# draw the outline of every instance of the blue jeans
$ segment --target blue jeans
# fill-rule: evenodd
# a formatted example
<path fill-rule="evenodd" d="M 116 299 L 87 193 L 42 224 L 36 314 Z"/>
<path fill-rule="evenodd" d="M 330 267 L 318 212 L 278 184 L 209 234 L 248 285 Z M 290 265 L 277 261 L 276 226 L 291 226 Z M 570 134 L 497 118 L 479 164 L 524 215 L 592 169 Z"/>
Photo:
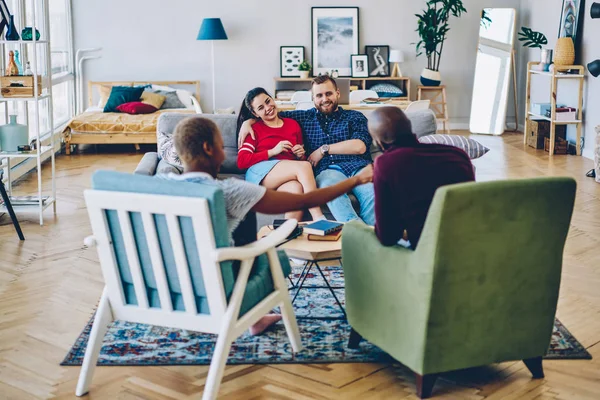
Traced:
<path fill-rule="evenodd" d="M 353 207 L 349 196 L 345 194 L 327 203 L 330 210 L 336 220 L 342 222 L 362 219 L 367 225 L 375 225 L 374 198 L 374 187 L 372 183 L 368 183 L 356 187 L 351 191 L 356 197 L 360 205 L 360 218 L 356 213 Z M 327 168 L 316 176 L 316 183 L 319 188 L 331 186 L 336 184 L 348 178 L 339 168 Z M 360 168 L 351 175 L 353 176 L 360 172 Z"/>

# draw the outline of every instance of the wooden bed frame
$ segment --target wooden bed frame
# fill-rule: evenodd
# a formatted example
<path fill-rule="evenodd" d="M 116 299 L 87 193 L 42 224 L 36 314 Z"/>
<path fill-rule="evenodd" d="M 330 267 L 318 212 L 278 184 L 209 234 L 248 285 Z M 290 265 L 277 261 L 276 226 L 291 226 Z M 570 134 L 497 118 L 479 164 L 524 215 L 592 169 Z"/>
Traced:
<path fill-rule="evenodd" d="M 137 151 L 140 149 L 139 144 L 157 144 L 156 132 L 152 133 L 96 133 L 92 134 L 84 133 L 77 133 L 69 130 L 64 135 L 67 156 L 71 154 L 71 146 L 79 144 L 134 144 Z M 131 86 L 151 84 L 167 86 L 178 85 L 195 86 L 195 90 L 194 97 L 199 101 L 200 87 L 200 81 L 88 81 L 88 107 L 94 106 L 94 88 L 101 86 L 113 86 L 124 85 Z"/>

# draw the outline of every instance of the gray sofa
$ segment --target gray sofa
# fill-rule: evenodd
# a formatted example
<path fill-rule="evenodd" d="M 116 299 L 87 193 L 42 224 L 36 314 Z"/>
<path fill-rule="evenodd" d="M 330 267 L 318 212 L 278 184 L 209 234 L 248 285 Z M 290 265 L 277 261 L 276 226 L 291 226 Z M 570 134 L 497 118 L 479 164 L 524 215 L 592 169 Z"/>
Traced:
<path fill-rule="evenodd" d="M 186 118 L 190 118 L 189 114 L 173 113 L 164 113 L 159 118 L 157 126 L 157 142 L 158 152 L 152 152 L 146 153 L 133 173 L 145 175 L 151 175 L 182 172 L 179 161 L 172 144 L 172 134 L 177 123 Z M 236 128 L 237 116 L 230 114 L 203 114 L 190 117 L 192 118 L 203 117 L 214 121 L 221 131 L 224 141 L 226 157 L 220 172 L 220 178 L 234 177 L 244 179 L 244 171 L 237 168 L 237 147 Z M 414 133 L 419 137 L 436 133 L 437 125 L 435 115 L 430 109 L 407 114 L 412 123 Z M 269 224 L 276 218 L 283 218 L 283 215 L 267 215 L 257 214 L 257 221 L 259 227 Z M 381 151 L 374 144 L 371 148 L 372 157 L 376 157 Z M 328 218 L 333 218 L 325 206 L 324 211 Z M 358 204 L 354 197 L 350 195 L 354 205 L 358 209 Z"/>

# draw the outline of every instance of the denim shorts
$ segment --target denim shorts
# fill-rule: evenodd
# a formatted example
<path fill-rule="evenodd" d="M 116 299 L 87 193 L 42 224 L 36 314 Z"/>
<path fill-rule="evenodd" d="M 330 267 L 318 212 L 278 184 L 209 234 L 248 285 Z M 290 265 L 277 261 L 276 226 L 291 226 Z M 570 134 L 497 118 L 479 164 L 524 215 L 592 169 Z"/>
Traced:
<path fill-rule="evenodd" d="M 252 183 L 259 185 L 265 177 L 273 168 L 280 160 L 266 160 L 268 161 L 263 161 L 256 164 L 250 167 L 247 171 L 245 176 L 245 180 Z"/>

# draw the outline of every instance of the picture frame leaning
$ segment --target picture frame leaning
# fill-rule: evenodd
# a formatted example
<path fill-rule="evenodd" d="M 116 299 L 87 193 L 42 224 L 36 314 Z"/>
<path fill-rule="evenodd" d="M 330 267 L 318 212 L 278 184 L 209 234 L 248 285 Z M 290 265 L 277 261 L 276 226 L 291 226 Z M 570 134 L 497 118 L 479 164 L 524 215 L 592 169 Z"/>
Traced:
<path fill-rule="evenodd" d="M 351 58 L 352 78 L 367 78 L 369 75 L 369 71 L 368 56 L 365 54 L 351 54 Z"/>
<path fill-rule="evenodd" d="M 389 55 L 390 51 L 388 45 L 366 45 L 365 48 L 365 53 L 368 57 L 369 63 L 369 76 L 377 77 L 378 76 L 383 77 L 390 76 L 389 59 Z"/>
<path fill-rule="evenodd" d="M 300 77 L 300 72 L 298 69 L 299 65 L 305 60 L 305 51 L 304 46 L 280 46 L 280 77 Z"/>
<path fill-rule="evenodd" d="M 350 77 L 352 72 L 350 63 L 352 54 L 359 54 L 359 30 L 358 7 L 311 7 L 311 37 L 312 55 L 313 75 L 316 76 L 337 70 L 339 77 Z"/>

